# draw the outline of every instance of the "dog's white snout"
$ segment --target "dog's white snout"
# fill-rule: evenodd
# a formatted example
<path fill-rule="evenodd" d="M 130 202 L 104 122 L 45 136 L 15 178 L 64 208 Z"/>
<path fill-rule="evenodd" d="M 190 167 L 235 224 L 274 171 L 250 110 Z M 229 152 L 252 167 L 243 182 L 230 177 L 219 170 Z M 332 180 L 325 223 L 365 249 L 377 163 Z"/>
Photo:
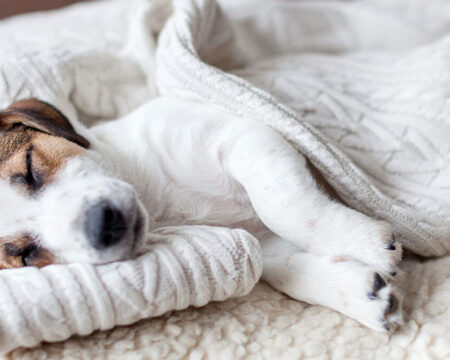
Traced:
<path fill-rule="evenodd" d="M 71 159 L 60 173 L 58 179 L 50 186 L 39 200 L 42 208 L 42 225 L 41 230 L 43 241 L 42 245 L 54 252 L 60 261 L 67 262 L 81 261 L 95 263 L 103 263 L 128 258 L 133 255 L 136 243 L 142 236 L 146 222 L 145 214 L 142 210 L 134 188 L 128 183 L 111 177 L 104 173 L 101 168 L 89 160 L 89 159 Z"/>

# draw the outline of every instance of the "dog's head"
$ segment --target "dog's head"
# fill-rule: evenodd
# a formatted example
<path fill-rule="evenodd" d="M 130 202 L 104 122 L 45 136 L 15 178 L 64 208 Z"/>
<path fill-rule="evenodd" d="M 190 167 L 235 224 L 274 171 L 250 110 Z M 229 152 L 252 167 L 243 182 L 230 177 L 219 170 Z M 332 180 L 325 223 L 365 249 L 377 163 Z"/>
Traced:
<path fill-rule="evenodd" d="M 17 101 L 0 113 L 0 268 L 9 268 L 25 266 L 43 266 L 53 263 L 79 262 L 102 263 L 133 257 L 136 242 L 143 236 L 145 225 L 145 211 L 137 198 L 134 190 L 129 184 L 111 176 L 106 171 L 98 152 L 90 149 L 90 142 L 84 137 L 77 133 L 65 116 L 53 106 L 35 99 Z"/>

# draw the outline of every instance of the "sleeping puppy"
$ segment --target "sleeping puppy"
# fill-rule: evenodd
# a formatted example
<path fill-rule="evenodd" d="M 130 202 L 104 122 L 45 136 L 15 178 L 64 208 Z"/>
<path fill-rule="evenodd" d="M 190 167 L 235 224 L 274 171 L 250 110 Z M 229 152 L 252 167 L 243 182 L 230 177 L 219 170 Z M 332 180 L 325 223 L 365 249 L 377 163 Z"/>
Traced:
<path fill-rule="evenodd" d="M 169 98 L 160 98 L 150 102 L 124 118 L 77 132 L 63 114 L 49 104 L 33 99 L 18 101 L 0 113 L 0 172 L 3 206 L 0 215 L 0 264 L 2 268 L 29 266 L 43 266 L 54 263 L 82 262 L 99 264 L 132 258 L 137 255 L 142 244 L 151 240 L 151 229 L 166 226 L 189 225 L 205 225 L 244 229 L 259 239 L 263 250 L 263 278 L 274 287 L 296 299 L 329 307 L 355 319 L 372 329 L 388 331 L 402 322 L 400 298 L 390 283 L 402 254 L 401 245 L 395 241 L 388 224 L 372 219 L 333 200 L 321 190 L 308 169 L 306 159 L 279 134 L 261 123 L 235 117 L 202 104 Z"/>

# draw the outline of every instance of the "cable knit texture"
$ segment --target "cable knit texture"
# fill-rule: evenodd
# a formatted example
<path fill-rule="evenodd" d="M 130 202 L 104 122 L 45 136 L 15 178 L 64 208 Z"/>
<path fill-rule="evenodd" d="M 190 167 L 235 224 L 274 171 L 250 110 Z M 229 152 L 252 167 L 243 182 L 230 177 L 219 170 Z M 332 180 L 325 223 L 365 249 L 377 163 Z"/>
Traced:
<path fill-rule="evenodd" d="M 0 107 L 4 107 L 17 98 L 36 96 L 56 105 L 75 122 L 75 127 L 121 116 L 161 92 L 210 103 L 240 116 L 256 119 L 276 128 L 317 166 L 348 204 L 365 213 L 390 222 L 402 244 L 421 255 L 444 255 L 450 252 L 449 155 L 450 5 L 445 1 L 378 0 L 361 2 L 221 0 L 221 8 L 212 0 L 125 0 L 80 4 L 44 15 L 26 15 L 0 22 Z M 112 358 L 253 358 L 418 359 L 429 358 L 444 359 L 450 357 L 450 303 L 448 297 L 449 256 L 424 262 L 412 257 L 403 264 L 404 273 L 398 284 L 406 294 L 405 307 L 407 322 L 401 330 L 391 336 L 373 332 L 332 311 L 291 300 L 260 283 L 249 296 L 179 312 L 108 331 L 99 332 L 86 338 L 76 337 L 61 344 L 45 344 L 34 350 L 18 349 L 10 354 L 10 358 L 71 358 L 108 356 Z M 74 265 L 0 272 L 0 346 L 3 351 L 40 342 L 63 340 L 73 334 L 86 335 L 97 329 L 107 329 L 163 313 L 247 293 L 260 276 L 260 252 L 254 238 L 243 232 L 199 227 L 160 230 L 161 241 L 151 245 L 149 252 L 136 260 L 101 266 Z"/>
<path fill-rule="evenodd" d="M 175 14 L 162 31 L 157 52 L 157 80 L 161 93 L 195 98 L 221 107 L 240 116 L 259 120 L 277 129 L 317 166 L 346 202 L 360 211 L 391 223 L 397 236 L 405 246 L 417 253 L 427 256 L 448 254 L 450 247 L 450 187 L 449 137 L 450 124 L 447 120 L 450 70 L 447 61 L 450 49 L 450 38 L 443 37 L 426 46 L 393 53 L 390 42 L 375 55 L 371 47 L 373 32 L 359 28 L 358 38 L 350 45 L 341 39 L 351 40 L 353 27 L 361 26 L 361 16 L 369 22 L 393 31 L 400 41 L 404 35 L 388 21 L 383 21 L 381 14 L 368 13 L 371 7 L 354 4 L 350 12 L 347 5 L 329 2 L 290 4 L 271 2 L 231 7 L 229 14 L 240 13 L 234 25 L 234 34 L 245 34 L 238 42 L 232 36 L 232 27 L 212 0 L 175 1 Z M 340 53 L 341 56 L 315 55 L 311 52 Z M 335 23 L 339 17 L 345 17 L 346 24 Z M 416 101 L 422 95 L 424 101 Z M 224 70 L 237 69 L 231 73 Z"/>
<path fill-rule="evenodd" d="M 52 265 L 41 270 L 30 268 L 1 271 L 0 276 L 0 311 L 2 320 L 0 324 L 0 348 L 4 353 L 19 346 L 34 346 L 43 341 L 62 341 L 73 334 L 86 335 L 98 329 L 105 330 L 117 325 L 126 325 L 144 318 L 158 316 L 170 310 L 184 309 L 191 305 L 202 306 L 211 301 L 224 300 L 232 296 L 246 295 L 258 281 L 262 268 L 258 241 L 243 230 L 232 230 L 199 226 L 163 228 L 151 236 L 152 242 L 147 245 L 147 252 L 138 259 L 99 266 L 93 266 L 84 264 Z"/>

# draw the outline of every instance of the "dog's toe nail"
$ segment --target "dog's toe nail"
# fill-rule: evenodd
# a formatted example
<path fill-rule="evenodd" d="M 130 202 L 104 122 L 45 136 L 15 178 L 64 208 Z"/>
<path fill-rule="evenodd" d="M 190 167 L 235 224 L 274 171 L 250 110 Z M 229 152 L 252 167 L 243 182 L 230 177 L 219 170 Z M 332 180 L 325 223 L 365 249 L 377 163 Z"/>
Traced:
<path fill-rule="evenodd" d="M 386 249 L 389 250 L 393 251 L 396 250 L 396 245 L 395 247 L 396 240 L 394 235 L 392 233 L 391 240 L 388 244 L 387 243 Z"/>
<path fill-rule="evenodd" d="M 388 306 L 386 309 L 385 314 L 388 314 L 396 311 L 397 310 L 398 302 L 397 298 L 393 295 L 390 295 L 388 302 Z"/>
<path fill-rule="evenodd" d="M 385 280 L 377 273 L 375 273 L 374 278 L 373 289 L 374 293 L 381 289 L 387 285 Z"/>
<path fill-rule="evenodd" d="M 382 323 L 383 327 L 386 331 L 390 331 L 390 327 L 387 321 L 383 319 L 382 318 Z"/>

